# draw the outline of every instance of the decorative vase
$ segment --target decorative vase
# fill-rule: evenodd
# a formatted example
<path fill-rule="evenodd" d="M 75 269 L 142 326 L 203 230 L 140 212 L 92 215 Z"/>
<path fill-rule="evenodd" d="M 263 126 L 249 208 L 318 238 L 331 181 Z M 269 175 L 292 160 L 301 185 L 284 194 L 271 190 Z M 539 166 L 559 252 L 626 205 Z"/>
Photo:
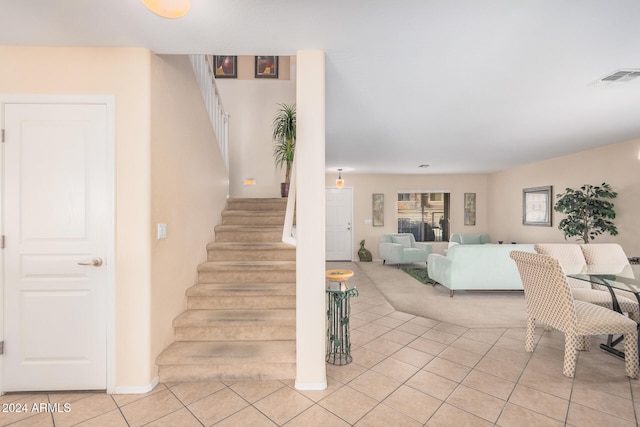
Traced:
<path fill-rule="evenodd" d="M 281 197 L 288 197 L 289 187 L 289 182 L 285 182 L 281 183 Z"/>
<path fill-rule="evenodd" d="M 371 252 L 364 247 L 365 241 L 366 240 L 362 240 L 360 243 L 360 250 L 358 251 L 358 255 L 361 262 L 372 262 L 372 256 Z"/>

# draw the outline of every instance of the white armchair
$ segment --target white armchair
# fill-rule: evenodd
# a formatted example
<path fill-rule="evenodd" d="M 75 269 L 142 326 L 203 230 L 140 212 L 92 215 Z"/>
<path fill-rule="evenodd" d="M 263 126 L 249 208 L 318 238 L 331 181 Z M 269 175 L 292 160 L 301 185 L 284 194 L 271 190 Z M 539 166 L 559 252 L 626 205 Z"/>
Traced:
<path fill-rule="evenodd" d="M 400 264 L 405 264 L 419 262 L 427 262 L 428 255 L 432 252 L 432 248 L 430 244 L 422 242 L 416 242 L 413 234 L 409 233 L 398 233 L 394 234 L 384 234 L 380 239 L 379 250 L 379 254 L 382 259 L 384 264 L 388 261 L 396 263 L 399 269 Z"/>

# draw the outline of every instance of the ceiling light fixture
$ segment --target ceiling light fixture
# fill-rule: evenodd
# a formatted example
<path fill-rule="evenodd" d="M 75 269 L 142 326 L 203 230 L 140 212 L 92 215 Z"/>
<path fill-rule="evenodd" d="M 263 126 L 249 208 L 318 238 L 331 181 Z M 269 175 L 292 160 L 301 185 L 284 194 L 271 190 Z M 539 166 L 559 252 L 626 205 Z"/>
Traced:
<path fill-rule="evenodd" d="M 342 168 L 337 169 L 339 172 L 339 176 L 337 180 L 336 181 L 336 187 L 339 189 L 343 188 L 344 184 L 344 179 L 342 179 L 341 174 Z"/>
<path fill-rule="evenodd" d="M 187 14 L 190 8 L 190 0 L 140 0 L 149 10 L 158 15 L 165 18 L 173 19 L 182 17 Z"/>

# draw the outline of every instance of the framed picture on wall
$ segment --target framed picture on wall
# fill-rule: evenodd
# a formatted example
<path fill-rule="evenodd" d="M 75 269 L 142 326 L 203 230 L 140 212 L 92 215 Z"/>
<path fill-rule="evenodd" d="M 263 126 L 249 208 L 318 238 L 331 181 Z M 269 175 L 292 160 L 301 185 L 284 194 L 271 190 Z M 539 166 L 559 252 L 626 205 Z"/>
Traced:
<path fill-rule="evenodd" d="M 464 226 L 476 226 L 476 193 L 464 193 Z"/>
<path fill-rule="evenodd" d="M 552 186 L 543 186 L 539 187 L 527 188 L 523 189 L 523 225 L 543 226 L 552 227 L 551 208 Z"/>
<path fill-rule="evenodd" d="M 278 56 L 255 56 L 255 78 L 278 78 Z"/>
<path fill-rule="evenodd" d="M 215 78 L 237 78 L 237 56 L 224 56 L 214 55 L 213 58 L 214 70 L 214 74 Z"/>
<path fill-rule="evenodd" d="M 372 194 L 372 226 L 384 226 L 384 194 Z"/>

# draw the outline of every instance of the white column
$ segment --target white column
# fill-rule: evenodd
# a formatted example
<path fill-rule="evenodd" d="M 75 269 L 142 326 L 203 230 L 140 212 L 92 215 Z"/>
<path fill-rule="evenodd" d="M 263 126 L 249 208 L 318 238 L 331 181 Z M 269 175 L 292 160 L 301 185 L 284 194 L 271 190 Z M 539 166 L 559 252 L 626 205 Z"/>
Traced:
<path fill-rule="evenodd" d="M 297 51 L 297 87 L 296 91 L 297 123 L 296 155 L 297 171 L 296 236 L 297 242 L 296 303 L 297 367 L 295 387 L 301 390 L 323 390 L 327 387 L 325 356 L 326 317 L 325 306 L 325 201 L 324 193 L 325 183 L 325 56 L 323 51 Z"/>

